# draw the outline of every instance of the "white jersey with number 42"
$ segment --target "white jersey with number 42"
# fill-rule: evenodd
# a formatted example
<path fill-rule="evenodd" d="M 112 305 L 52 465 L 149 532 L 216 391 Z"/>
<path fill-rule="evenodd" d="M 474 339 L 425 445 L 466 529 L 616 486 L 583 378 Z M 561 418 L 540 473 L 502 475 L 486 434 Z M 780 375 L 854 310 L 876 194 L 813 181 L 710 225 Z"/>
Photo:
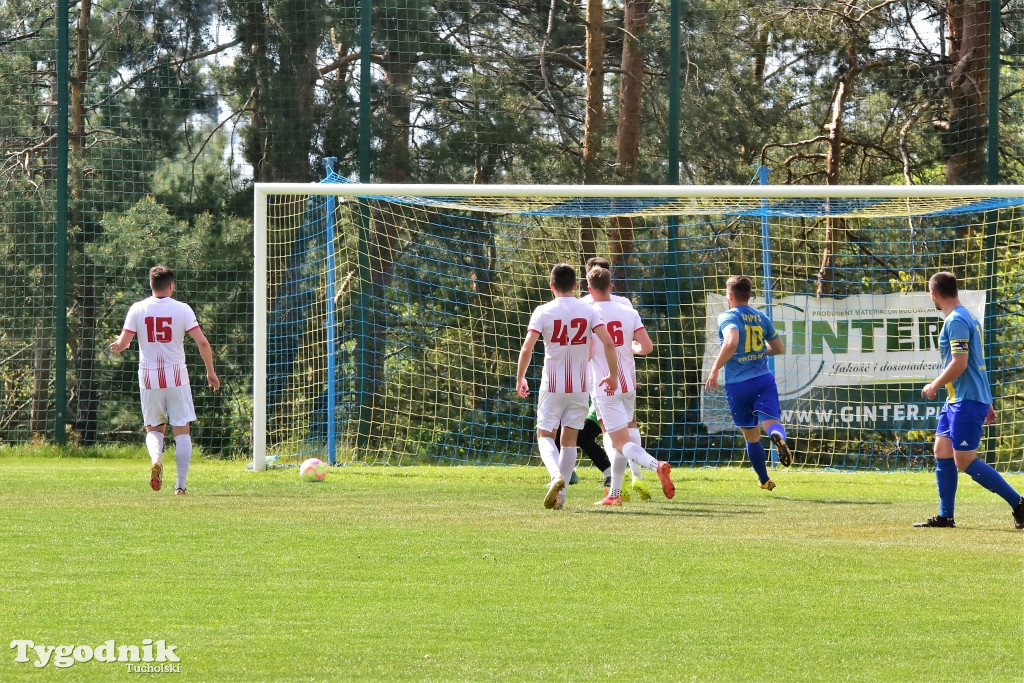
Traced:
<path fill-rule="evenodd" d="M 613 301 L 594 302 L 592 306 L 599 314 L 607 329 L 614 343 L 618 366 L 618 375 L 616 381 L 616 394 L 627 393 L 635 393 L 637 385 L 635 363 L 632 347 L 634 332 L 644 328 L 638 313 L 629 304 Z M 599 342 L 595 342 L 593 350 L 592 362 L 595 381 L 608 375 L 609 370 L 607 361 Z"/>
<path fill-rule="evenodd" d="M 596 309 L 573 296 L 560 296 L 536 308 L 531 317 L 528 329 L 540 333 L 544 343 L 545 354 L 541 384 L 541 389 L 550 393 L 584 393 L 589 392 L 588 362 L 593 331 L 602 324 Z"/>

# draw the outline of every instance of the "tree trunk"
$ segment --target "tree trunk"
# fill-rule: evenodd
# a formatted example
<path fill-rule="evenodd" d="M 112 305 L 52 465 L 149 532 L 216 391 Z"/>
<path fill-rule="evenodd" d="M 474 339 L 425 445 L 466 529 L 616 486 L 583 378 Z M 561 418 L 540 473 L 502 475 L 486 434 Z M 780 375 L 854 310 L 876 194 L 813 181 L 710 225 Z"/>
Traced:
<path fill-rule="evenodd" d="M 316 85 L 320 77 L 317 61 L 317 53 L 322 33 L 320 3 L 315 0 L 288 0 L 276 3 L 274 16 L 282 19 L 276 22 L 268 16 L 269 3 L 259 0 L 247 4 L 238 30 L 239 38 L 249 53 L 249 75 L 251 119 L 246 158 L 253 165 L 256 177 L 260 182 L 305 182 L 315 179 L 308 152 L 315 147 L 314 113 Z M 270 56 L 276 52 L 277 64 Z"/>
<path fill-rule="evenodd" d="M 321 33 L 317 26 L 317 0 L 289 0 L 279 12 L 290 19 L 286 24 L 289 28 L 279 48 L 279 71 L 275 76 L 275 120 L 272 125 L 271 147 L 267 155 L 271 165 L 271 180 L 281 182 L 306 182 L 314 179 L 307 150 L 315 149 L 314 105 L 316 84 L 320 77 L 316 62 Z"/>
<path fill-rule="evenodd" d="M 603 60 L 605 41 L 603 26 L 604 19 L 603 0 L 587 0 L 586 15 L 586 67 L 587 73 L 586 96 L 586 108 L 582 148 L 583 164 L 583 184 L 600 184 L 602 180 L 600 169 L 600 155 L 602 147 L 602 132 L 604 117 L 604 90 L 605 82 Z M 596 237 L 601 222 L 594 217 L 588 216 L 581 219 L 580 234 L 580 262 L 584 263 L 597 254 Z"/>
<path fill-rule="evenodd" d="M 617 135 L 616 178 L 620 184 L 633 184 L 636 180 L 638 168 L 644 69 L 644 57 L 641 40 L 646 32 L 650 0 L 627 0 L 624 11 L 623 28 L 625 35 L 622 54 Z M 628 218 L 613 218 L 610 233 L 610 257 L 616 266 L 625 265 L 634 251 L 634 234 L 632 220 Z"/>
<path fill-rule="evenodd" d="M 265 93 L 267 88 L 266 79 L 270 68 L 268 63 L 266 42 L 267 38 L 265 9 L 262 1 L 248 3 L 243 21 L 239 25 L 238 32 L 244 48 L 252 55 L 252 79 L 250 97 L 251 116 L 250 125 L 252 132 L 251 140 L 247 146 L 247 157 L 254 167 L 254 175 L 259 182 L 270 182 L 272 175 L 267 159 L 268 136 Z"/>
<path fill-rule="evenodd" d="M 387 76 L 387 90 L 384 100 L 384 108 L 383 125 L 385 130 L 382 154 L 384 162 L 381 172 L 383 183 L 403 183 L 408 181 L 411 104 L 410 97 L 412 82 L 412 63 L 403 59 L 401 53 L 384 63 Z"/>
<path fill-rule="evenodd" d="M 246 157 L 254 167 L 254 174 L 260 182 L 305 182 L 315 179 L 308 152 L 315 147 L 314 111 L 316 86 L 320 76 L 317 64 L 317 51 L 322 33 L 320 3 L 316 0 L 283 0 L 274 5 L 274 14 L 270 14 L 271 3 L 262 0 L 245 3 L 238 31 L 239 37 L 249 54 L 248 79 L 251 114 L 249 140 Z M 292 392 L 287 380 L 296 371 L 304 321 L 314 307 L 313 294 L 302 281 L 300 274 L 310 238 L 301 228 L 285 246 L 291 252 L 283 256 L 287 265 L 283 282 L 272 288 L 271 295 L 276 302 L 275 318 L 267 323 L 278 326 L 280 337 L 268 345 L 268 357 L 276 371 L 267 378 L 268 422 L 293 419 L 287 410 L 279 415 L 280 407 L 297 400 L 306 400 L 321 387 L 326 388 L 326 359 L 310 362 L 305 369 L 309 377 L 305 395 Z M 308 435 L 319 439 L 326 435 L 326 402 L 319 403 L 314 396 L 315 418 Z M 277 217 L 271 209 L 267 219 L 273 224 Z"/>
<path fill-rule="evenodd" d="M 378 438 L 382 417 L 377 410 L 383 405 L 387 333 L 387 305 L 384 294 L 394 277 L 394 264 L 399 244 L 399 229 L 405 222 L 402 207 L 393 204 L 375 203 L 371 211 L 371 235 L 368 250 L 371 282 L 367 283 L 372 309 L 367 312 L 369 324 L 365 361 L 366 365 L 366 391 L 372 402 L 370 406 L 363 405 L 364 418 L 368 423 L 371 438 Z M 383 114 L 380 118 L 383 123 L 382 182 L 399 184 L 408 180 L 411 104 L 410 97 L 414 56 L 396 50 L 384 62 L 387 85 Z"/>
<path fill-rule="evenodd" d="M 73 403 L 68 413 L 83 445 L 90 445 L 96 442 L 98 432 L 99 382 L 96 376 L 96 341 L 97 299 L 93 268 L 85 267 L 80 272 L 81 282 L 76 292 L 78 303 L 78 356 L 74 359 L 75 385 Z M 70 149 L 72 166 L 84 167 L 86 152 L 86 136 L 85 91 L 89 76 L 91 0 L 82 0 L 76 34 L 77 41 L 74 75 L 70 80 Z M 101 233 L 101 225 L 83 216 L 79 218 L 82 251 L 97 240 Z M 70 195 L 75 200 L 83 200 L 84 192 L 80 175 L 72 173 L 69 179 Z"/>
<path fill-rule="evenodd" d="M 845 103 L 849 97 L 852 83 L 861 72 L 861 68 L 855 47 L 851 45 L 847 49 L 848 69 L 840 78 L 833 92 L 830 121 L 825 127 L 828 147 L 826 154 L 826 185 L 836 185 L 841 183 L 842 156 L 843 118 Z M 821 264 L 819 269 L 816 293 L 819 297 L 832 295 L 834 290 L 835 266 L 835 257 L 838 243 L 842 240 L 845 230 L 845 222 L 842 218 L 826 217 L 825 238 Z"/>
<path fill-rule="evenodd" d="M 600 164 L 600 154 L 602 147 L 602 130 L 604 119 L 604 97 L 605 75 L 603 60 L 605 41 L 603 26 L 604 19 L 603 0 L 587 0 L 586 21 L 586 69 L 587 73 L 586 96 L 586 108 L 582 148 L 583 162 L 583 184 L 596 184 L 601 182 Z"/>
<path fill-rule="evenodd" d="M 475 214 L 470 224 L 472 229 L 467 236 L 468 250 L 471 257 L 471 269 L 472 287 L 475 295 L 471 300 L 471 310 L 474 345 L 470 351 L 480 359 L 473 358 L 473 380 L 471 389 L 474 395 L 474 409 L 490 413 L 490 403 L 493 398 L 486 390 L 498 370 L 497 347 L 494 331 L 494 309 L 492 288 L 497 254 L 493 223 L 481 214 Z"/>
<path fill-rule="evenodd" d="M 73 77 L 69 78 L 70 94 L 70 131 L 69 138 L 71 155 L 75 158 L 80 158 L 84 146 L 85 130 L 85 115 L 84 94 L 88 77 L 89 49 L 89 23 L 91 16 L 91 0 L 81 0 L 79 18 L 76 31 L 77 45 L 77 52 Z M 73 189 L 77 198 L 81 198 L 81 183 L 75 182 Z"/>
<path fill-rule="evenodd" d="M 980 184 L 986 181 L 988 120 L 990 0 L 951 0 L 948 4 L 949 52 L 952 68 L 948 82 L 950 93 L 949 128 L 946 134 L 946 179 L 948 184 Z"/>
<path fill-rule="evenodd" d="M 33 358 L 33 384 L 30 415 L 30 430 L 33 435 L 45 435 L 49 430 L 50 424 L 48 418 L 51 411 L 49 389 L 49 381 L 51 376 L 52 362 L 51 330 L 48 325 L 37 324 Z"/>
<path fill-rule="evenodd" d="M 78 291 L 78 300 L 80 331 L 79 355 L 76 361 L 76 380 L 75 404 L 73 410 L 69 414 L 73 415 L 74 428 L 79 435 L 81 444 L 87 446 L 96 443 L 98 434 L 99 381 L 96 377 L 96 329 L 98 300 L 91 273 L 83 273 L 81 286 Z M 97 237 L 97 225 L 83 226 L 83 242 L 93 242 Z"/>

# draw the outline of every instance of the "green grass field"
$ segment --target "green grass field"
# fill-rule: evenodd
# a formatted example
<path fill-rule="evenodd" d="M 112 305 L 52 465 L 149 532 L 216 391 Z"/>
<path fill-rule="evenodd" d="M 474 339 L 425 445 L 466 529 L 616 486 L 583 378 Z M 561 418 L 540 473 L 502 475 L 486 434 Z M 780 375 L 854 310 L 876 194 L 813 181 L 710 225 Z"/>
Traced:
<path fill-rule="evenodd" d="M 602 494 L 598 472 L 585 470 L 562 512 L 542 509 L 545 475 L 541 468 L 337 468 L 320 484 L 302 483 L 295 468 L 249 473 L 240 462 L 193 462 L 188 497 L 173 497 L 173 459 L 160 493 L 149 490 L 147 460 L 49 458 L 0 455 L 0 629 L 6 654 L 0 656 L 0 680 L 119 679 L 158 675 L 200 680 L 438 679 L 443 680 L 865 680 L 880 681 L 1021 680 L 1024 675 L 1024 531 L 1014 531 L 1009 506 L 962 475 L 955 530 L 913 529 L 911 523 L 936 513 L 933 475 L 779 471 L 775 492 L 760 491 L 749 469 L 676 469 L 677 496 L 602 510 L 592 505 Z M 146 637 L 176 646 L 181 673 L 132 674 L 124 664 L 92 661 L 61 669 L 16 662 L 15 639 L 50 645 L 141 644 Z M 1024 476 L 1011 475 L 1011 484 L 1024 490 Z"/>

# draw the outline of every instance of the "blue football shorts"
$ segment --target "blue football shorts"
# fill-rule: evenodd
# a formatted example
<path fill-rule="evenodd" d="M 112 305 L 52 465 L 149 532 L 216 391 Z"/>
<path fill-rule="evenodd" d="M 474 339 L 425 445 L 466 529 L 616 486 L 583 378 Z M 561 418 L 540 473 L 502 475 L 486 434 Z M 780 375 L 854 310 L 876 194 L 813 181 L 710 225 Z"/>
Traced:
<path fill-rule="evenodd" d="M 768 419 L 779 420 L 781 413 L 777 387 L 774 375 L 770 373 L 736 383 L 726 383 L 725 389 L 731 413 L 736 426 L 743 428 L 751 428 Z"/>
<path fill-rule="evenodd" d="M 955 403 L 946 403 L 940 411 L 936 431 L 937 436 L 943 436 L 951 439 L 954 451 L 973 451 L 979 448 L 985 420 L 989 412 L 990 404 L 969 400 L 962 400 Z"/>

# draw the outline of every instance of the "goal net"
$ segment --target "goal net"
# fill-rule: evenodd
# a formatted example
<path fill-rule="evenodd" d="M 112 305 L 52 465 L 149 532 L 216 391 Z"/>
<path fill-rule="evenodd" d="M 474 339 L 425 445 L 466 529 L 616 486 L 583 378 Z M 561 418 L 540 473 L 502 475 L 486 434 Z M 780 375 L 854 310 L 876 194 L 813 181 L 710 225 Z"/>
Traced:
<path fill-rule="evenodd" d="M 724 285 L 730 274 L 746 274 L 754 280 L 754 306 L 769 312 L 785 341 L 786 355 L 772 359 L 780 390 L 783 416 L 798 466 L 891 469 L 930 467 L 936 413 L 941 403 L 921 398 L 920 388 L 938 374 L 940 316 L 927 293 L 927 279 L 938 270 L 951 270 L 960 280 L 961 300 L 981 322 L 998 417 L 982 442 L 983 457 L 1003 470 L 1020 471 L 1024 465 L 1024 321 L 1024 187 L 915 187 L 457 186 L 369 185 L 329 182 L 311 185 L 256 184 L 254 462 L 261 469 L 269 455 L 288 463 L 314 456 L 341 463 L 518 464 L 535 458 L 535 411 L 542 352 L 539 344 L 528 375 L 534 395 L 524 401 L 515 392 L 516 362 L 532 309 L 550 298 L 548 278 L 552 264 L 566 262 L 579 267 L 593 254 L 611 260 L 615 292 L 631 299 L 656 346 L 652 354 L 638 359 L 637 415 L 647 450 L 679 467 L 743 464 L 745 452 L 722 393 L 706 394 L 703 385 L 718 348 L 716 317 L 725 308 Z"/>

